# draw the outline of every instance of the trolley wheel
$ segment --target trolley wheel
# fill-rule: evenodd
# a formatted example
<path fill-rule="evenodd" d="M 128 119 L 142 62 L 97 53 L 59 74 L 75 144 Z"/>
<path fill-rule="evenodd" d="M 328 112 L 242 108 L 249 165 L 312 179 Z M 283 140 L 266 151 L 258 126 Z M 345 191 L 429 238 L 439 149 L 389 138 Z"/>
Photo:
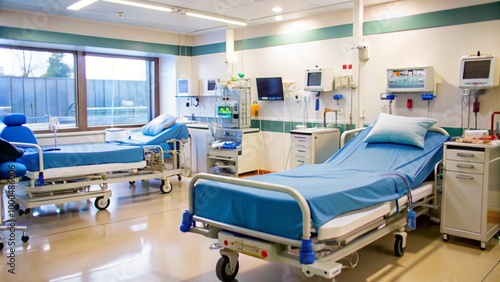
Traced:
<path fill-rule="evenodd" d="M 182 176 L 179 174 L 177 178 L 179 182 L 180 181 L 182 180 Z"/>
<path fill-rule="evenodd" d="M 18 210 L 18 215 L 21 216 L 23 216 L 25 213 L 25 211 L 21 209 Z"/>
<path fill-rule="evenodd" d="M 19 210 L 20 209 L 20 205 L 17 203 L 15 203 L 14 206 L 14 210 Z"/>
<path fill-rule="evenodd" d="M 231 269 L 230 265 L 230 261 L 228 257 L 226 256 L 221 256 L 221 257 L 218 261 L 216 267 L 216 274 L 219 279 L 224 282 L 228 282 L 233 281 L 237 274 L 239 269 L 239 264 L 238 260 L 235 269 Z"/>
<path fill-rule="evenodd" d="M 0 242 L 0 252 L 2 250 L 4 246 L 3 242 Z"/>
<path fill-rule="evenodd" d="M 445 243 L 446 242 L 449 240 L 449 235 L 447 234 L 443 234 L 442 239 Z"/>
<path fill-rule="evenodd" d="M 135 183 L 135 181 L 129 181 L 130 186 L 131 185 L 134 185 Z"/>
<path fill-rule="evenodd" d="M 25 235 L 27 236 L 22 236 L 21 238 L 24 243 L 28 242 L 29 240 L 29 236 Z"/>
<path fill-rule="evenodd" d="M 482 250 L 486 250 L 486 242 L 480 242 L 480 249 Z"/>
<path fill-rule="evenodd" d="M 173 186 L 172 183 L 168 182 L 167 181 L 167 184 L 165 180 L 162 180 L 161 183 L 160 189 L 163 194 L 165 194 L 169 193 L 173 190 Z"/>
<path fill-rule="evenodd" d="M 110 204 L 110 200 L 108 197 L 107 201 L 105 201 L 103 196 L 101 196 L 96 198 L 94 203 L 95 207 L 99 210 L 103 210 L 107 209 L 107 208 Z"/>
<path fill-rule="evenodd" d="M 396 235 L 395 238 L 394 246 L 394 250 L 395 256 L 400 257 L 402 257 L 404 254 L 405 248 L 404 250 L 403 244 L 403 240 L 402 236 L 400 236 Z"/>

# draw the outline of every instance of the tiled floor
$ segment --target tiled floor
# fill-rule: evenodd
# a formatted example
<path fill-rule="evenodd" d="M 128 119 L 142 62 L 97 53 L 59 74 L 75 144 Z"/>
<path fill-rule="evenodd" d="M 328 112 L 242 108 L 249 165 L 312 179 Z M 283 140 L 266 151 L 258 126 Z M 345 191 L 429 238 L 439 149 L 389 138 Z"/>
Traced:
<path fill-rule="evenodd" d="M 28 225 L 30 241 L 22 245 L 19 232 L 16 236 L 15 265 L 7 266 L 9 252 L 6 245 L 0 258 L 0 281 L 101 281 L 105 282 L 120 281 L 218 281 L 214 269 L 220 254 L 207 248 L 215 241 L 196 234 L 179 232 L 182 212 L 187 208 L 187 184 L 189 179 L 185 178 L 181 181 L 172 180 L 175 189 L 169 194 L 159 194 L 159 181 L 153 180 L 129 187 L 128 183 L 112 185 L 113 195 L 109 209 L 97 212 L 92 202 L 80 201 L 56 206 L 47 206 L 33 210 L 39 215 L 20 219 L 16 225 Z M 491 240 L 484 251 L 480 250 L 479 242 L 453 237 L 445 244 L 441 239 L 438 225 L 422 215 L 419 219 L 417 230 L 409 233 L 405 255 L 399 259 L 393 255 L 393 240 L 390 234 L 382 238 L 359 251 L 359 264 L 353 269 L 343 269 L 341 274 L 336 277 L 336 281 L 445 281 L 449 282 L 466 281 L 500 281 L 500 247 L 497 237 Z M 308 278 L 297 268 L 277 263 L 269 263 L 241 254 L 238 281 L 328 281 L 317 277 Z M 4 243 L 11 233 L 3 231 Z M 15 275 L 7 272 L 15 268 Z"/>

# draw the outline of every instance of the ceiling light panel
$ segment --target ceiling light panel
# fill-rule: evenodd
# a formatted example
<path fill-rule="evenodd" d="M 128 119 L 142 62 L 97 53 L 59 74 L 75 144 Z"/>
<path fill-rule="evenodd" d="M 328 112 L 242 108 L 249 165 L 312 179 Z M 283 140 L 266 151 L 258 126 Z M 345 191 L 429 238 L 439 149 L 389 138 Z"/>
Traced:
<path fill-rule="evenodd" d="M 80 0 L 67 7 L 68 10 L 79 10 L 94 3 L 98 1 L 99 0 Z"/>

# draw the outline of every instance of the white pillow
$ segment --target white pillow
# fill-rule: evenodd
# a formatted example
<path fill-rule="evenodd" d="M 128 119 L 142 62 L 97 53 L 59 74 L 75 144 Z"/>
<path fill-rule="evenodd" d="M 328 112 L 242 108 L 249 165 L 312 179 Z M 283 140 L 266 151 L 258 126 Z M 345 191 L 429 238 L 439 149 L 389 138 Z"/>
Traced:
<path fill-rule="evenodd" d="M 366 137 L 364 142 L 369 143 L 395 143 L 416 146 L 422 148 L 424 147 L 424 139 L 428 129 L 433 125 L 437 123 L 437 121 L 433 119 L 424 117 L 408 117 L 392 115 L 381 113 L 372 129 Z"/>
<path fill-rule="evenodd" d="M 142 134 L 150 136 L 154 136 L 162 132 L 163 130 L 168 128 L 172 126 L 176 121 L 176 117 L 173 116 L 168 114 L 162 114 L 151 121 L 142 127 Z"/>

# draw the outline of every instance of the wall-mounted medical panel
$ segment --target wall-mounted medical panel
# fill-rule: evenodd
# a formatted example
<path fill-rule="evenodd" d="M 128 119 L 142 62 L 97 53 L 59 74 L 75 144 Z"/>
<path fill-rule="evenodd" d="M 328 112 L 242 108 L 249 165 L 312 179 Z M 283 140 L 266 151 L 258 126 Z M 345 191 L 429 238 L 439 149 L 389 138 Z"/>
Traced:
<path fill-rule="evenodd" d="M 387 87 L 386 92 L 434 92 L 434 72 L 433 67 L 429 66 L 424 67 L 396 68 L 387 68 Z"/>

